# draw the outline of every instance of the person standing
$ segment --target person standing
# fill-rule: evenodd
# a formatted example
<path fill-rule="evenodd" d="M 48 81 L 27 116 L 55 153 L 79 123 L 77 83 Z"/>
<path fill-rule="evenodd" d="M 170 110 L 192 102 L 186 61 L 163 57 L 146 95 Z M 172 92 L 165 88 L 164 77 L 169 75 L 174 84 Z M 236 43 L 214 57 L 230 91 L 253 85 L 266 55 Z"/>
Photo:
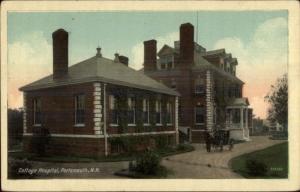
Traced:
<path fill-rule="evenodd" d="M 206 141 L 205 139 L 206 143 L 206 148 L 207 152 L 210 152 L 211 150 L 211 137 L 209 133 L 207 131 L 206 134 Z"/>

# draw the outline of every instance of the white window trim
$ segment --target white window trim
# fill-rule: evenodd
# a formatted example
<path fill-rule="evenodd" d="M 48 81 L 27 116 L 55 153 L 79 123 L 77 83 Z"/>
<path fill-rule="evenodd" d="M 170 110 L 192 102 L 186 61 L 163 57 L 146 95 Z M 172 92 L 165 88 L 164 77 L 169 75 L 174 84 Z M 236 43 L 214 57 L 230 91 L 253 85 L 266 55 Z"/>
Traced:
<path fill-rule="evenodd" d="M 85 124 L 83 123 L 77 123 L 79 124 L 75 124 L 74 127 L 85 127 Z"/>
<path fill-rule="evenodd" d="M 114 124 L 110 123 L 109 126 L 114 127 L 118 127 L 119 125 L 118 124 Z"/>
<path fill-rule="evenodd" d="M 134 123 L 130 123 L 132 124 L 128 124 L 128 126 L 136 126 L 136 124 Z"/>
<path fill-rule="evenodd" d="M 39 124 L 33 124 L 34 127 L 41 127 L 43 125 Z"/>

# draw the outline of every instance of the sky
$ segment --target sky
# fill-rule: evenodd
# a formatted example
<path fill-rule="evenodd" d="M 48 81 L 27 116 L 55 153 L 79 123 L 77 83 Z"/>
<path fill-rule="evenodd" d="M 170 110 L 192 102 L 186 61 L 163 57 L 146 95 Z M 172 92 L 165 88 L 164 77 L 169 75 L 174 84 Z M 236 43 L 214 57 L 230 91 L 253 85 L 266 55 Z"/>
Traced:
<path fill-rule="evenodd" d="M 287 72 L 288 59 L 288 16 L 287 11 L 192 11 L 186 12 L 182 11 L 140 12 L 125 11 L 119 12 L 103 12 L 9 12 L 7 21 L 8 29 L 8 107 L 13 108 L 22 107 L 23 101 L 22 94 L 18 88 L 52 73 L 52 32 L 60 28 L 64 29 L 69 32 L 69 66 L 95 55 L 98 45 L 102 48 L 101 52 L 104 57 L 113 58 L 116 52 L 129 57 L 129 66 L 135 69 L 142 69 L 143 59 L 143 41 L 156 38 L 158 45 L 158 50 L 165 44 L 173 46 L 173 42 L 179 39 L 179 28 L 180 24 L 188 22 L 195 26 L 195 40 L 208 50 L 225 48 L 227 53 L 231 53 L 238 59 L 237 76 L 245 83 L 243 93 L 244 97 L 248 97 L 254 114 L 258 117 L 266 118 L 268 104 L 264 101 L 264 97 L 269 91 L 271 85 L 275 83 L 276 79 Z"/>

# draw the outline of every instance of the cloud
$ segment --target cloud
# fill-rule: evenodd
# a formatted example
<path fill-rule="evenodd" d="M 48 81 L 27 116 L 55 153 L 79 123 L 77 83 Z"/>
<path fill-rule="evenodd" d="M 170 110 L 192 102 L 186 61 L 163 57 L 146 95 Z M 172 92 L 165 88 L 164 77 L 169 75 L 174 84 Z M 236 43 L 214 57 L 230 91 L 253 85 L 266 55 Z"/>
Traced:
<path fill-rule="evenodd" d="M 8 103 L 9 107 L 14 108 L 22 106 L 23 101 L 22 94 L 18 89 L 23 86 L 29 83 L 39 79 L 51 73 L 52 71 L 51 65 L 52 57 L 52 46 L 47 41 L 44 35 L 41 31 L 36 31 L 22 37 L 17 41 L 11 44 L 8 44 Z"/>
<path fill-rule="evenodd" d="M 143 66 L 144 51 L 144 47 L 143 42 L 142 42 L 133 46 L 131 53 L 133 57 L 130 67 L 131 67 L 137 70 L 141 69 Z M 174 41 L 177 41 L 179 38 L 179 32 L 172 32 L 162 36 L 160 36 L 156 38 L 157 42 L 157 49 L 159 50 L 165 44 L 167 44 L 173 46 Z"/>
<path fill-rule="evenodd" d="M 232 53 L 234 57 L 238 57 L 239 64 L 237 68 L 237 75 L 245 82 L 244 89 L 244 96 L 249 97 L 250 102 L 255 114 L 261 117 L 266 117 L 266 112 L 267 104 L 264 103 L 264 97 L 268 92 L 271 86 L 276 80 L 280 76 L 287 72 L 288 45 L 287 26 L 287 20 L 281 17 L 280 17 L 267 20 L 258 26 L 249 42 L 243 42 L 239 37 L 228 37 L 215 42 L 214 49 L 225 48 L 227 52 Z"/>

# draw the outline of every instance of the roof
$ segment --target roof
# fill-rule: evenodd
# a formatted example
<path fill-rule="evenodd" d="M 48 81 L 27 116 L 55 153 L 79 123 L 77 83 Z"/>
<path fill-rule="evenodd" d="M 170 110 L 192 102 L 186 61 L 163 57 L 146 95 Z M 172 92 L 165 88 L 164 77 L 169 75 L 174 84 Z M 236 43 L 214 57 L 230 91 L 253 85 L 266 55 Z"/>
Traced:
<path fill-rule="evenodd" d="M 159 56 L 166 54 L 170 54 L 177 53 L 179 52 L 177 51 L 173 48 L 165 44 L 159 51 L 157 54 Z"/>
<path fill-rule="evenodd" d="M 210 69 L 214 71 L 220 75 L 221 75 L 229 79 L 237 82 L 243 84 L 244 82 L 242 81 L 237 77 L 215 66 L 208 61 L 200 55 L 198 54 L 196 58 L 195 63 L 193 67 L 193 71 L 197 70 Z"/>
<path fill-rule="evenodd" d="M 224 49 L 220 49 L 208 51 L 204 52 L 203 54 L 204 58 L 206 56 L 210 56 L 222 54 L 225 54 L 225 49 L 223 48 Z"/>
<path fill-rule="evenodd" d="M 74 84 L 90 82 L 98 81 L 124 86 L 147 90 L 166 94 L 173 95 L 179 95 L 179 93 L 174 90 L 169 88 L 161 83 L 147 76 L 142 73 L 124 65 L 124 64 L 99 56 L 95 56 L 88 59 L 78 63 L 68 68 L 68 76 L 63 79 L 53 79 L 53 75 L 50 75 L 43 78 L 20 88 L 21 91 L 28 91 L 60 86 Z"/>
<path fill-rule="evenodd" d="M 228 103 L 228 106 L 248 106 L 249 104 L 248 98 L 232 98 L 234 99 L 230 99 Z"/>

